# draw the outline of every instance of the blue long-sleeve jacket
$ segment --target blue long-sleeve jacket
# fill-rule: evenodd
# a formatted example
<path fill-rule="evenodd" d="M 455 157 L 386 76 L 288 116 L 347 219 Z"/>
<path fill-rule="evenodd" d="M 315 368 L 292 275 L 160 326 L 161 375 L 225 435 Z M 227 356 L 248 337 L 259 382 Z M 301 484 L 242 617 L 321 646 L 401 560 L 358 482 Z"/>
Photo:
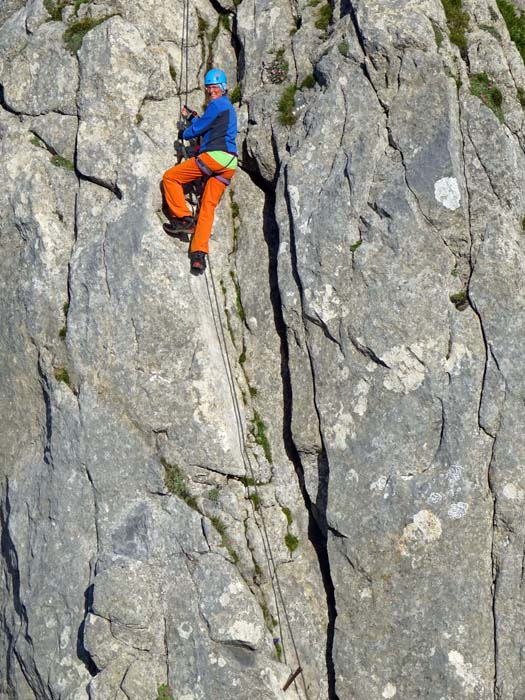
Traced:
<path fill-rule="evenodd" d="M 233 154 L 237 154 L 236 140 L 237 132 L 237 118 L 233 107 L 229 99 L 223 95 L 209 103 L 201 117 L 193 120 L 191 124 L 183 133 L 183 138 L 187 140 L 201 136 L 200 152 L 220 150 Z"/>

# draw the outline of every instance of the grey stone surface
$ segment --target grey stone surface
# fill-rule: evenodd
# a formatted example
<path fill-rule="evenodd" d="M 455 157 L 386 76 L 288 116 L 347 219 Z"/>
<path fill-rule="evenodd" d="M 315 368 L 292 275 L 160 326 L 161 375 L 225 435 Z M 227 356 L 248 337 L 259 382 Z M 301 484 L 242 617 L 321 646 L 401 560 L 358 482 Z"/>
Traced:
<path fill-rule="evenodd" d="M 164 684 L 177 700 L 243 699 L 368 700 L 372 698 L 516 700 L 523 697 L 523 455 L 525 134 L 521 90 L 525 90 L 525 67 L 493 0 L 463 0 L 469 19 L 466 52 L 451 43 L 444 8 L 439 0 L 335 1 L 327 28 L 318 25 L 325 3 L 252 1 L 190 4 L 188 74 L 181 63 L 183 2 L 68 2 L 59 21 L 49 21 L 50 3 L 0 1 L 0 383 L 0 514 L 2 529 L 0 700 L 156 700 Z M 173 145 L 181 102 L 202 110 L 204 72 L 213 63 L 226 69 L 231 87 L 238 83 L 241 167 L 217 211 L 208 274 L 197 278 L 188 274 L 187 243 L 164 236 L 160 176 L 175 160 Z M 501 91 L 501 115 L 472 92 L 471 80 L 485 72 Z M 65 27 L 87 17 L 103 21 L 86 33 L 77 55 L 66 49 Z M 295 84 L 292 124 L 282 125 L 282 92 Z M 299 664 L 304 670 L 286 693 L 282 687 Z"/>

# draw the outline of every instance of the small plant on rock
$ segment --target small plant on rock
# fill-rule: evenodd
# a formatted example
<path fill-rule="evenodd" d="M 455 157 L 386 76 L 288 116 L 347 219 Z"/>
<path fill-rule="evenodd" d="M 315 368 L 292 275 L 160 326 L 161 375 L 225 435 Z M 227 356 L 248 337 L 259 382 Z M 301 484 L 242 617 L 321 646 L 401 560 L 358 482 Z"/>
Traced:
<path fill-rule="evenodd" d="M 525 62 L 525 14 L 516 11 L 514 4 L 508 0 L 496 0 L 498 8 L 505 22 L 511 38 L 515 44 L 524 62 Z"/>
<path fill-rule="evenodd" d="M 483 103 L 491 109 L 502 123 L 504 117 L 502 107 L 503 96 L 493 79 L 489 77 L 486 73 L 479 73 L 471 76 L 470 81 L 471 90 L 472 94 L 480 98 Z"/>
<path fill-rule="evenodd" d="M 295 95 L 298 88 L 293 84 L 286 87 L 283 92 L 278 106 L 280 123 L 285 126 L 291 126 L 296 122 L 297 118 L 295 114 Z"/>
<path fill-rule="evenodd" d="M 173 695 L 173 691 L 167 684 L 163 684 L 159 686 L 157 692 L 157 696 L 156 700 L 174 700 Z"/>
<path fill-rule="evenodd" d="M 317 19 L 315 23 L 316 28 L 326 32 L 330 23 L 332 19 L 332 8 L 330 4 L 323 4 L 319 9 Z"/>
<path fill-rule="evenodd" d="M 281 48 L 276 51 L 274 60 L 266 67 L 266 71 L 269 81 L 274 84 L 281 84 L 288 76 L 289 65 L 284 57 L 285 49 Z"/>
<path fill-rule="evenodd" d="M 186 475 L 183 472 L 178 465 L 170 464 L 163 458 L 161 458 L 161 463 L 165 471 L 165 485 L 169 492 L 177 496 L 193 509 L 199 511 L 196 499 L 192 495 L 187 485 Z"/>
<path fill-rule="evenodd" d="M 70 24 L 64 33 L 64 40 L 71 53 L 76 54 L 81 47 L 84 37 L 88 32 L 114 15 L 113 14 L 98 18 L 86 17 Z"/>
<path fill-rule="evenodd" d="M 467 57 L 467 40 L 466 35 L 469 25 L 469 14 L 463 10 L 462 4 L 462 0 L 442 0 L 443 7 L 445 12 L 449 33 L 450 41 L 458 47 L 463 58 Z"/>

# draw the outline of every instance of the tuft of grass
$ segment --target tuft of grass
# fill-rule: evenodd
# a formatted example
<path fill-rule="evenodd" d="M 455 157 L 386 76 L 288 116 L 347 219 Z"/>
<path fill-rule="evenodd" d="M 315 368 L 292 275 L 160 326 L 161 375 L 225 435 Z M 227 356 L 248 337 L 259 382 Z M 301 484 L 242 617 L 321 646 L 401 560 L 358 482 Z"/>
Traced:
<path fill-rule="evenodd" d="M 62 13 L 64 8 L 67 4 L 67 2 L 59 2 L 55 3 L 53 0 L 44 0 L 43 4 L 45 9 L 49 15 L 52 21 L 62 21 Z"/>
<path fill-rule="evenodd" d="M 284 539 L 285 539 L 285 543 L 290 553 L 292 553 L 297 549 L 299 545 L 299 541 L 297 537 L 290 533 L 287 533 Z"/>
<path fill-rule="evenodd" d="M 332 19 L 332 8 L 330 4 L 325 4 L 320 7 L 318 12 L 317 19 L 315 22 L 315 26 L 316 28 L 326 32 L 330 23 Z"/>
<path fill-rule="evenodd" d="M 43 149 L 47 149 L 45 145 L 39 137 L 35 134 L 34 133 L 31 139 L 30 138 L 30 143 L 35 146 Z"/>
<path fill-rule="evenodd" d="M 258 392 L 257 393 L 257 388 L 254 387 L 250 385 L 249 388 L 249 393 L 252 398 L 256 397 Z"/>
<path fill-rule="evenodd" d="M 525 109 L 525 91 L 522 87 L 518 87 L 517 90 L 517 96 L 521 106 Z"/>
<path fill-rule="evenodd" d="M 157 692 L 157 696 L 156 700 L 174 700 L 173 695 L 173 691 L 167 684 L 163 684 L 159 686 Z"/>
<path fill-rule="evenodd" d="M 163 458 L 161 458 L 161 463 L 165 471 L 165 485 L 169 492 L 179 497 L 188 505 L 195 510 L 199 510 L 196 499 L 191 494 L 187 485 L 186 476 L 178 465 L 170 464 Z"/>
<path fill-rule="evenodd" d="M 246 317 L 242 302 L 240 286 L 237 280 L 233 271 L 230 271 L 230 276 L 234 284 L 236 293 L 236 305 L 237 313 L 241 321 L 244 323 L 246 319 Z"/>
<path fill-rule="evenodd" d="M 297 88 L 293 83 L 285 88 L 281 96 L 278 107 L 280 123 L 285 126 L 291 126 L 296 122 L 297 118 L 294 112 L 295 108 L 295 96 Z"/>
<path fill-rule="evenodd" d="M 314 87 L 317 83 L 315 76 L 312 73 L 304 78 L 300 85 L 300 88 L 303 89 L 303 88 L 310 89 Z"/>
<path fill-rule="evenodd" d="M 230 99 L 230 101 L 234 104 L 238 103 L 239 104 L 240 104 L 242 95 L 241 94 L 241 90 L 240 85 L 236 85 L 233 89 L 229 95 Z"/>
<path fill-rule="evenodd" d="M 525 233 L 525 215 L 524 215 L 521 222 L 522 228 L 522 229 Z"/>
<path fill-rule="evenodd" d="M 508 0 L 496 0 L 498 8 L 506 24 L 511 39 L 515 44 L 524 62 L 525 62 L 525 15 L 521 12 L 518 14 L 513 4 Z"/>
<path fill-rule="evenodd" d="M 59 368 L 54 368 L 54 376 L 56 380 L 64 383 L 71 388 L 71 383 L 67 368 L 61 367 Z"/>
<path fill-rule="evenodd" d="M 338 50 L 341 55 L 345 57 L 348 57 L 350 52 L 350 48 L 349 43 L 347 40 L 342 40 L 338 45 Z"/>
<path fill-rule="evenodd" d="M 220 496 L 220 492 L 219 488 L 215 487 L 208 492 L 207 496 L 208 500 L 209 500 L 215 503 L 218 502 Z"/>
<path fill-rule="evenodd" d="M 500 90 L 492 79 L 485 73 L 478 73 L 471 76 L 470 81 L 470 85 L 472 94 L 478 97 L 484 104 L 490 108 L 502 123 L 504 117 L 502 107 L 503 96 Z"/>
<path fill-rule="evenodd" d="M 466 290 L 449 296 L 449 299 L 455 306 L 458 311 L 464 311 L 468 306 L 468 299 Z"/>
<path fill-rule="evenodd" d="M 240 480 L 243 484 L 245 487 L 254 486 L 256 485 L 256 480 L 251 477 L 242 477 Z"/>
<path fill-rule="evenodd" d="M 362 243 L 362 239 L 360 239 L 356 241 L 351 245 L 350 246 L 350 250 L 352 253 L 356 251 Z"/>
<path fill-rule="evenodd" d="M 259 495 L 255 492 L 252 492 L 249 497 L 252 502 L 254 506 L 255 510 L 259 510 L 261 503 Z"/>
<path fill-rule="evenodd" d="M 231 31 L 231 25 L 230 18 L 228 14 L 222 14 L 219 19 L 222 26 L 226 31 Z"/>
<path fill-rule="evenodd" d="M 169 66 L 169 70 L 170 76 L 173 82 L 177 82 L 177 75 L 175 67 L 171 64 Z"/>
<path fill-rule="evenodd" d="M 72 54 L 76 54 L 80 48 L 82 44 L 84 36 L 91 30 L 105 21 L 115 15 L 113 14 L 98 18 L 86 17 L 70 24 L 65 31 L 63 37 L 68 48 Z"/>
<path fill-rule="evenodd" d="M 463 10 L 462 4 L 462 0 L 442 0 L 443 7 L 445 12 L 449 34 L 450 41 L 459 48 L 461 56 L 465 59 L 467 56 L 467 42 L 466 33 L 469 27 L 469 14 Z"/>
<path fill-rule="evenodd" d="M 51 163 L 57 167 L 61 167 L 74 172 L 74 163 L 66 158 L 63 157 L 56 153 L 51 159 Z"/>
<path fill-rule="evenodd" d="M 273 639 L 274 646 L 276 653 L 278 661 L 280 662 L 283 654 L 282 646 L 278 638 L 274 638 L 276 639 Z"/>

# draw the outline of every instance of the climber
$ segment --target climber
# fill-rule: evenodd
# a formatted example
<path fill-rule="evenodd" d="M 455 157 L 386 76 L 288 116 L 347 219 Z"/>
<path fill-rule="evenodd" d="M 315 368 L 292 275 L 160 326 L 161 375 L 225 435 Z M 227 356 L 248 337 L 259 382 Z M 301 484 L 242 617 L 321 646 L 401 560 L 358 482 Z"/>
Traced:
<path fill-rule="evenodd" d="M 164 224 L 165 231 L 170 234 L 193 233 L 190 245 L 190 258 L 191 270 L 196 273 L 203 273 L 206 267 L 206 258 L 214 217 L 214 211 L 235 172 L 238 163 L 236 146 L 237 120 L 235 112 L 227 94 L 227 78 L 222 70 L 214 68 L 208 71 L 205 76 L 205 89 L 209 102 L 202 116 L 197 117 L 185 106 L 181 112 L 182 118 L 189 118 L 190 125 L 179 133 L 179 137 L 187 140 L 201 137 L 200 147 L 197 155 L 167 170 L 163 176 L 163 191 L 172 219 L 170 223 Z M 196 224 L 184 197 L 183 185 L 203 177 L 206 179 Z"/>

